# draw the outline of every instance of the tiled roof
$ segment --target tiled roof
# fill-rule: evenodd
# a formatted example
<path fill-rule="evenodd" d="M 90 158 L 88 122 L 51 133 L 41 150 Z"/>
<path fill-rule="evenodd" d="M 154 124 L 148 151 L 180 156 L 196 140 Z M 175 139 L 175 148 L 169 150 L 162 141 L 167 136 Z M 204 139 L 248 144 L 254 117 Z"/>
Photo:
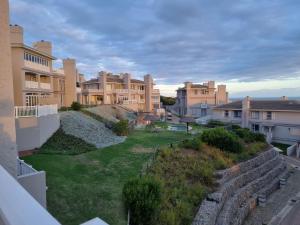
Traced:
<path fill-rule="evenodd" d="M 296 111 L 300 111 L 300 101 L 292 100 L 250 100 L 250 109 L 253 110 L 282 110 L 287 111 L 285 110 L 291 111 L 289 110 Z M 242 101 L 237 101 L 233 102 L 215 107 L 215 109 L 234 109 L 241 110 L 242 108 Z"/>
<path fill-rule="evenodd" d="M 122 79 L 118 77 L 107 77 L 106 81 L 108 82 L 112 82 L 123 83 L 123 79 Z"/>
<path fill-rule="evenodd" d="M 91 79 L 87 81 L 83 82 L 84 84 L 91 83 L 98 83 L 98 79 L 96 78 L 92 78 L 94 79 Z"/>
<path fill-rule="evenodd" d="M 192 84 L 191 87 L 194 88 L 207 88 L 209 87 L 204 85 L 198 84 Z"/>

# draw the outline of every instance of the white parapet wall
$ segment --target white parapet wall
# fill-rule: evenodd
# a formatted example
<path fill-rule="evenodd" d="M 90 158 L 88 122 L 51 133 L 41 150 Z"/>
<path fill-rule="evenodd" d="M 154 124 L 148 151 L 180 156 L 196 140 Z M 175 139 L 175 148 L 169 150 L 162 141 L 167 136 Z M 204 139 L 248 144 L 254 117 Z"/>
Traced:
<path fill-rule="evenodd" d="M 60 223 L 41 206 L 7 171 L 0 165 L 0 182 L 1 186 L 0 191 L 0 224 L 7 225 L 60 225 Z"/>
<path fill-rule="evenodd" d="M 51 114 L 37 117 L 33 116 L 29 117 L 22 117 L 16 118 L 16 129 L 17 145 L 18 151 L 31 150 L 41 147 L 56 131 L 60 125 L 59 114 Z"/>

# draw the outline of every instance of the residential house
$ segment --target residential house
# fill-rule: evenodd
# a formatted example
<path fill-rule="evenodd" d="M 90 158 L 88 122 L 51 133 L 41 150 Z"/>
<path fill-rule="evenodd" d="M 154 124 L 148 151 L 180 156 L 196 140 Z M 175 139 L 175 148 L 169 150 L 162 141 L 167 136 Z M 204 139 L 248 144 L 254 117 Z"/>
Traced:
<path fill-rule="evenodd" d="M 153 79 L 151 75 L 145 75 L 143 80 L 133 79 L 130 74 L 126 73 L 118 75 L 114 75 L 111 73 L 101 71 L 96 79 L 92 79 L 82 83 L 83 88 L 82 91 L 82 103 L 88 105 L 115 104 L 119 104 L 136 111 L 152 112 L 160 108 L 160 92 L 158 89 L 154 89 L 154 85 Z"/>
<path fill-rule="evenodd" d="M 63 59 L 63 69 L 55 69 L 53 65 L 55 58 L 52 54 L 52 42 L 42 40 L 34 43 L 32 47 L 24 44 L 23 35 L 23 28 L 18 25 L 10 25 L 10 39 L 11 43 L 13 72 L 14 96 L 15 106 L 27 106 L 44 105 L 57 104 L 59 108 L 63 106 L 70 106 L 73 101 L 77 101 L 77 95 L 78 91 L 75 83 L 79 81 L 79 75 L 76 67 L 76 63 L 74 59 Z"/>
<path fill-rule="evenodd" d="M 218 105 L 228 103 L 228 94 L 226 90 L 226 85 L 219 85 L 215 89 L 215 81 L 209 81 L 206 83 L 200 84 L 196 84 L 189 82 L 185 82 L 185 86 L 183 88 L 179 88 L 177 91 L 176 103 L 171 108 L 173 112 L 181 116 L 187 115 L 195 117 L 204 117 L 212 114 L 211 107 Z"/>
<path fill-rule="evenodd" d="M 213 119 L 219 120 L 225 122 L 237 124 L 243 127 L 248 128 L 255 132 L 259 132 L 265 134 L 268 142 L 277 142 L 290 144 L 294 144 L 300 141 L 300 101 L 290 100 L 284 96 L 279 100 L 253 100 L 247 97 L 240 101 L 236 101 L 218 106 L 213 109 Z"/>

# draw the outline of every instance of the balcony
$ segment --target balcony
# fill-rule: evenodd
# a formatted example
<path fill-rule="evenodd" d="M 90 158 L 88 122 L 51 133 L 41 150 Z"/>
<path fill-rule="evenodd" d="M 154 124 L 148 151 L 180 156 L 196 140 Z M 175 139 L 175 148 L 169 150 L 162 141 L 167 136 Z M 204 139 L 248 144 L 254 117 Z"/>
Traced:
<path fill-rule="evenodd" d="M 128 89 L 115 89 L 115 92 L 118 93 L 129 93 Z"/>
<path fill-rule="evenodd" d="M 15 118 L 24 117 L 37 117 L 49 115 L 56 114 L 58 113 L 57 105 L 44 105 L 40 106 L 16 106 L 15 109 Z"/>
<path fill-rule="evenodd" d="M 144 90 L 136 89 L 131 89 L 131 93 L 143 94 L 146 92 Z"/>
<path fill-rule="evenodd" d="M 98 92 L 103 93 L 103 89 L 101 89 L 93 88 L 95 89 L 91 88 L 86 88 L 82 90 L 82 93 L 100 93 Z"/>
<path fill-rule="evenodd" d="M 51 84 L 49 83 L 40 83 L 40 88 L 43 89 L 50 90 L 51 88 Z"/>
<path fill-rule="evenodd" d="M 40 88 L 39 87 L 39 86 L 38 82 L 34 81 L 31 81 L 25 80 L 25 88 L 36 89 Z"/>
<path fill-rule="evenodd" d="M 144 104 L 145 102 L 145 100 L 144 99 L 140 99 L 139 102 L 140 103 Z"/>
<path fill-rule="evenodd" d="M 29 69 L 32 69 L 36 71 L 50 72 L 50 67 L 44 65 L 29 61 L 25 60 L 24 61 L 24 66 Z"/>
<path fill-rule="evenodd" d="M 158 89 L 153 89 L 152 92 L 152 94 L 160 94 L 160 90 Z"/>

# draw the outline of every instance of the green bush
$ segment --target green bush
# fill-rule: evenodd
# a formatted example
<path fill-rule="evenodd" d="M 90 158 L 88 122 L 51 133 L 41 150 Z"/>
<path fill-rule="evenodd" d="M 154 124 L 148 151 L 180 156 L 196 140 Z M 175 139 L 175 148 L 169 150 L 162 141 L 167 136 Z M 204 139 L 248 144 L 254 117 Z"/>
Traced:
<path fill-rule="evenodd" d="M 120 121 L 114 124 L 113 127 L 113 132 L 114 132 L 119 136 L 127 136 L 129 133 L 129 127 L 128 120 L 120 120 Z"/>
<path fill-rule="evenodd" d="M 79 111 L 81 108 L 81 104 L 77 102 L 72 102 L 71 107 L 72 110 Z"/>
<path fill-rule="evenodd" d="M 215 129 L 211 129 L 205 130 L 202 134 L 202 140 L 208 144 L 212 146 L 214 146 L 222 150 L 230 152 L 238 153 L 242 152 L 243 148 L 242 144 L 241 143 L 237 137 L 232 133 L 228 131 L 223 128 L 213 128 Z"/>
<path fill-rule="evenodd" d="M 210 120 L 207 125 L 209 127 L 216 127 L 225 126 L 225 123 L 222 122 L 217 120 Z"/>
<path fill-rule="evenodd" d="M 179 147 L 189 149 L 200 150 L 202 147 L 202 142 L 200 138 L 195 138 L 191 139 L 186 139 L 182 141 L 179 145 Z"/>
<path fill-rule="evenodd" d="M 162 195 L 161 192 L 161 185 L 158 181 L 153 178 L 147 177 L 143 177 L 141 178 L 137 178 L 129 181 L 124 185 L 123 192 L 123 196 L 126 208 L 130 211 L 130 225 L 150 225 L 154 224 L 158 214 L 161 204 Z"/>
<path fill-rule="evenodd" d="M 265 137 L 264 135 L 260 133 L 256 133 L 252 132 L 247 128 L 237 128 L 232 131 L 238 136 L 243 139 L 246 143 L 257 142 L 265 142 Z"/>
<path fill-rule="evenodd" d="M 68 111 L 68 107 L 63 106 L 61 107 L 60 107 L 59 111 Z"/>

